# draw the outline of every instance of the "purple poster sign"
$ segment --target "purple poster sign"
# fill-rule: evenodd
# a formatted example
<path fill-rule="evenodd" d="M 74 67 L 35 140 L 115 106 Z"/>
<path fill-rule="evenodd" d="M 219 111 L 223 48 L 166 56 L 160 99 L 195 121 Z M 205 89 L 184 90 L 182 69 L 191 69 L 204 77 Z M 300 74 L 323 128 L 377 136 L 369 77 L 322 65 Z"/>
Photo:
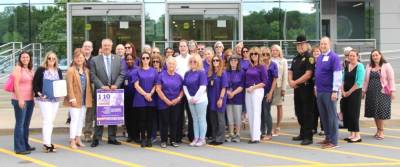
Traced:
<path fill-rule="evenodd" d="M 104 90 L 98 89 L 97 92 L 97 104 L 96 121 L 97 125 L 123 125 L 124 123 L 124 90 L 122 89 L 110 90 Z"/>

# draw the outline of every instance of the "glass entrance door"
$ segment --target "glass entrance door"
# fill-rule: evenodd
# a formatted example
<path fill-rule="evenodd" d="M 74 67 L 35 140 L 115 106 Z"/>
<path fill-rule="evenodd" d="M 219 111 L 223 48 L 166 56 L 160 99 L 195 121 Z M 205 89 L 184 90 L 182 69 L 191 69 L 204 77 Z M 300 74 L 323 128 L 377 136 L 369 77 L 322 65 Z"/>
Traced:
<path fill-rule="evenodd" d="M 70 16 L 68 32 L 69 32 L 68 50 L 72 53 L 72 49 L 75 48 L 81 47 L 83 41 L 88 40 L 92 41 L 94 46 L 93 54 L 96 56 L 101 45 L 101 40 L 105 38 L 110 38 L 114 44 L 114 49 L 117 44 L 123 44 L 127 42 L 132 42 L 135 46 L 137 51 L 140 51 L 142 43 L 142 14 L 141 16 L 142 10 L 141 4 L 126 4 L 122 5 L 114 4 L 69 4 Z"/>
<path fill-rule="evenodd" d="M 207 40 L 237 40 L 241 39 L 239 32 L 240 13 L 239 12 L 240 4 L 177 4 L 173 3 L 168 5 L 168 16 L 169 18 L 165 20 L 168 21 L 168 25 L 169 30 L 166 36 L 166 38 L 170 40 L 177 41 L 183 39 L 192 40 L 190 39 L 206 41 Z"/>

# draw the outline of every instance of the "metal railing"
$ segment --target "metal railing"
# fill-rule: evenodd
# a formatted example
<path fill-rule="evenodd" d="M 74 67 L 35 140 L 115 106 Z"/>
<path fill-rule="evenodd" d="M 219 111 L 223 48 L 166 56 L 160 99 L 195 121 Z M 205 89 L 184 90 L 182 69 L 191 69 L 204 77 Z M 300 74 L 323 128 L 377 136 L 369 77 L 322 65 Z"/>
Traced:
<path fill-rule="evenodd" d="M 281 46 L 284 52 L 286 58 L 292 58 L 296 53 L 296 45 L 294 44 L 295 40 L 220 40 L 224 45 L 224 49 L 231 48 L 235 48 L 235 45 L 240 42 L 243 42 L 244 45 L 248 47 L 257 46 L 270 46 L 274 44 L 277 44 Z M 362 52 L 368 52 L 376 48 L 376 39 L 338 39 L 332 41 L 332 46 L 334 51 L 339 54 L 343 54 L 343 48 L 349 46 L 354 48 Z M 167 47 L 171 47 L 177 50 L 179 41 L 153 41 L 153 47 L 158 47 L 162 50 Z M 198 44 L 201 43 L 212 47 L 217 40 L 207 40 L 203 41 L 196 41 Z M 319 45 L 319 40 L 309 40 L 310 46 Z"/>
<path fill-rule="evenodd" d="M 0 72 L 3 73 L 8 73 L 13 70 L 14 67 L 16 62 L 17 62 L 18 54 L 23 50 L 30 52 L 31 52 L 32 55 L 31 55 L 34 67 L 36 67 L 41 64 L 42 58 L 42 44 L 40 43 L 32 43 L 24 46 L 23 47 L 22 42 L 11 42 L 0 46 Z"/>

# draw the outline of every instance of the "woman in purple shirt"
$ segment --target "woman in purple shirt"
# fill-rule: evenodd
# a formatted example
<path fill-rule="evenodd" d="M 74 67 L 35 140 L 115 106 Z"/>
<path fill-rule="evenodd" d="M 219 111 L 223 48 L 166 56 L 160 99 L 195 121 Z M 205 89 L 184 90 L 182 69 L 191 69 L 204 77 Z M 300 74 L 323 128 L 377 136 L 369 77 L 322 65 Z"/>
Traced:
<path fill-rule="evenodd" d="M 227 114 L 229 131 L 229 135 L 227 139 L 228 142 L 232 141 L 233 142 L 240 142 L 241 115 L 242 111 L 244 95 L 243 91 L 244 85 L 244 71 L 240 67 L 240 62 L 239 64 L 240 57 L 236 56 L 232 56 L 229 58 L 229 62 L 227 66 L 227 74 L 228 82 L 227 95 L 228 99 L 227 104 Z M 236 131 L 236 136 L 234 133 L 234 126 Z"/>
<path fill-rule="evenodd" d="M 209 144 L 214 145 L 222 145 L 225 140 L 225 117 L 226 99 L 227 101 L 226 94 L 226 89 L 228 86 L 227 78 L 226 74 L 224 70 L 224 65 L 221 56 L 214 56 L 212 59 L 212 65 L 208 72 L 208 82 L 207 91 L 209 102 L 210 116 L 210 120 L 212 131 L 212 135 L 213 141 Z"/>
<path fill-rule="evenodd" d="M 203 65 L 205 71 L 208 72 L 211 64 L 212 63 L 212 59 L 214 56 L 214 52 L 212 48 L 211 47 L 207 47 L 204 52 L 204 56 Z"/>
<path fill-rule="evenodd" d="M 184 77 L 183 88 L 185 95 L 188 100 L 189 106 L 193 121 L 194 139 L 190 144 L 190 146 L 202 146 L 206 144 L 205 137 L 207 129 L 206 115 L 208 102 L 206 89 L 207 83 L 207 76 L 203 68 L 202 61 L 200 56 L 196 54 L 189 58 L 189 64 L 190 70 L 185 73 Z"/>
<path fill-rule="evenodd" d="M 155 85 L 157 80 L 158 74 L 156 70 L 150 66 L 151 58 L 149 53 L 142 53 L 141 58 L 140 68 L 134 73 L 132 77 L 132 81 L 136 90 L 133 103 L 134 107 L 136 107 L 136 111 L 139 113 L 140 123 L 141 143 L 141 147 L 152 147 L 151 139 L 151 135 L 153 126 L 153 120 L 155 117 L 156 112 L 154 98 L 153 96 L 155 92 Z"/>
<path fill-rule="evenodd" d="M 276 63 L 272 61 L 271 56 L 270 50 L 266 47 L 261 48 L 263 64 L 264 65 L 266 70 L 267 70 L 267 80 L 265 84 L 264 91 L 264 97 L 262 103 L 261 125 L 261 130 L 262 136 L 261 134 L 261 139 L 266 141 L 271 140 L 272 136 L 272 117 L 270 112 L 271 108 L 271 104 L 273 99 L 273 94 L 275 90 L 276 86 L 276 82 L 278 77 L 278 68 Z"/>
<path fill-rule="evenodd" d="M 176 60 L 171 57 L 166 60 L 167 68 L 168 69 L 161 72 L 158 77 L 156 89 L 157 93 L 159 97 L 158 103 L 159 115 L 161 126 L 160 124 L 161 132 L 161 148 L 167 148 L 168 135 L 170 138 L 170 142 L 171 146 L 176 147 L 180 146 L 176 143 L 177 135 L 177 124 L 178 114 L 179 114 L 178 110 L 181 110 L 181 100 L 183 96 L 183 80 L 181 76 L 175 72 L 176 68 Z M 167 133 L 169 129 L 169 134 Z"/>
<path fill-rule="evenodd" d="M 260 58 L 261 54 L 259 47 L 254 47 L 249 50 L 251 66 L 247 70 L 245 74 L 246 81 L 245 82 L 246 93 L 245 96 L 246 110 L 248 114 L 249 120 L 251 140 L 250 139 L 249 144 L 259 143 L 261 134 L 261 129 L 260 131 L 261 123 L 261 112 L 262 102 L 264 95 L 264 88 L 267 78 L 265 66 L 262 65 L 262 59 Z"/>
<path fill-rule="evenodd" d="M 127 142 L 131 142 L 134 140 L 138 141 L 140 137 L 139 138 L 138 130 L 139 126 L 138 125 L 138 116 L 135 111 L 134 113 L 133 106 L 133 99 L 135 92 L 133 85 L 134 84 L 129 84 L 133 81 L 131 76 L 137 69 L 135 65 L 135 57 L 131 54 L 126 54 L 124 59 L 123 64 L 125 61 L 126 69 L 125 67 L 126 74 L 124 84 L 124 105 L 125 123 L 126 129 L 128 136 Z"/>
<path fill-rule="evenodd" d="M 241 58 L 242 58 L 240 62 L 241 69 L 245 71 L 249 68 L 250 64 L 251 64 L 249 55 L 248 52 L 249 54 L 249 49 L 247 47 L 243 47 L 241 51 Z"/>

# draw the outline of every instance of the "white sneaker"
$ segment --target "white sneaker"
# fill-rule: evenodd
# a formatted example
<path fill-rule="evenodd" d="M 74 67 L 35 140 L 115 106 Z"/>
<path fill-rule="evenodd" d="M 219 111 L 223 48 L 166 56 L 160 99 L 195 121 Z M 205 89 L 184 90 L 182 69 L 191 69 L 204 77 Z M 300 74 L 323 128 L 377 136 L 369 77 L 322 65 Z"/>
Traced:
<path fill-rule="evenodd" d="M 191 146 L 195 146 L 199 140 L 196 138 L 189 144 Z"/>
<path fill-rule="evenodd" d="M 198 147 L 202 146 L 206 144 L 205 139 L 199 139 L 197 143 L 196 142 L 195 146 Z"/>

